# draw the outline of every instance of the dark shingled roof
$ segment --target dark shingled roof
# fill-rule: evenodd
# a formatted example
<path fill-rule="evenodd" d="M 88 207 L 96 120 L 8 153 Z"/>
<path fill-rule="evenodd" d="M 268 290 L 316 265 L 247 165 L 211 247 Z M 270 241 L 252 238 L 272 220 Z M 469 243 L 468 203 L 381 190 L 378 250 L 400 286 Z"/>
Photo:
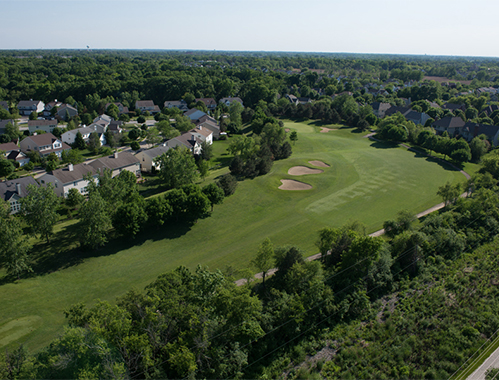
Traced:
<path fill-rule="evenodd" d="M 27 189 L 26 189 L 28 185 L 33 185 L 39 187 L 39 185 L 33 177 L 29 176 L 11 180 L 4 182 L 0 182 L 0 197 L 5 201 L 9 201 L 12 197 L 12 196 L 16 194 L 22 198 L 27 195 Z M 16 184 L 20 184 L 20 194 L 17 194 Z"/>
<path fill-rule="evenodd" d="M 459 117 L 453 117 L 447 116 L 440 119 L 438 120 L 433 123 L 433 126 L 442 127 L 447 129 L 454 128 L 459 128 L 464 126 L 465 122 Z"/>

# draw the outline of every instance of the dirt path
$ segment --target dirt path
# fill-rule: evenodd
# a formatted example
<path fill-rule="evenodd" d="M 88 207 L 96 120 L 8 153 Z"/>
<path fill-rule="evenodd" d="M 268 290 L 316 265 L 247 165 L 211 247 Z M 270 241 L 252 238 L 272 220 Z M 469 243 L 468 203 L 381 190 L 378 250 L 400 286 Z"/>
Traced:
<path fill-rule="evenodd" d="M 420 218 L 445 207 L 445 204 L 442 202 L 432 207 L 417 214 L 416 218 Z M 437 159 L 448 164 L 458 170 L 468 179 L 472 178 L 470 175 L 449 162 L 439 158 L 433 156 L 426 153 L 426 155 L 433 158 Z M 382 229 L 368 235 L 372 237 L 377 237 L 383 235 L 386 230 Z M 306 258 L 307 261 L 311 261 L 319 259 L 322 255 L 319 253 L 314 255 L 313 255 Z M 405 144 L 401 143 L 398 145 L 400 145 L 411 151 L 419 153 L 425 153 L 415 149 Z M 246 284 L 246 279 L 242 279 L 235 281 L 236 285 L 239 286 Z M 383 141 L 373 138 L 374 132 L 363 137 L 368 138 L 375 141 L 381 142 Z M 277 268 L 272 268 L 267 274 L 267 276 L 273 275 L 277 270 Z M 255 274 L 254 279 L 262 279 L 263 277 L 262 272 Z M 464 193 L 459 196 L 461 197 L 465 197 L 469 194 Z"/>

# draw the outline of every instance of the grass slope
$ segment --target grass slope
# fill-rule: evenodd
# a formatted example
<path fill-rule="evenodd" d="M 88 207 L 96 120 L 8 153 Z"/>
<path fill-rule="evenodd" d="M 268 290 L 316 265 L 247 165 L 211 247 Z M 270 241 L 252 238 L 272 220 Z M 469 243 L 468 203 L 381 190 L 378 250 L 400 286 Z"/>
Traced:
<path fill-rule="evenodd" d="M 189 230 L 172 230 L 146 231 L 136 242 L 114 241 L 100 251 L 86 255 L 77 251 L 68 252 L 61 247 L 55 247 L 62 264 L 56 268 L 45 268 L 39 276 L 0 286 L 0 347 L 23 343 L 33 350 L 43 347 L 61 330 L 64 323 L 63 310 L 76 302 L 92 303 L 99 299 L 111 301 L 133 288 L 140 290 L 160 274 L 182 265 L 193 269 L 199 264 L 222 269 L 229 265 L 237 269 L 247 267 L 261 242 L 268 236 L 276 245 L 291 244 L 299 245 L 309 256 L 317 252 L 314 246 L 318 229 L 327 226 L 340 226 L 348 221 L 358 220 L 366 225 L 369 233 L 381 227 L 383 222 L 404 208 L 416 213 L 441 201 L 436 195 L 437 188 L 447 181 L 461 181 L 465 178 L 458 172 L 402 149 L 368 140 L 348 129 L 319 133 L 320 128 L 304 123 L 285 122 L 285 127 L 297 131 L 299 138 L 290 159 L 276 162 L 268 175 L 240 183 L 235 195 L 225 199 L 224 204 L 216 207 L 211 217 L 201 220 Z M 286 174 L 289 168 L 296 165 L 310 166 L 309 160 L 320 160 L 332 166 L 321 174 L 294 176 Z M 314 189 L 305 191 L 279 191 L 280 179 L 295 179 L 311 184 Z M 205 183 L 209 183 L 217 175 L 223 174 L 228 169 L 218 168 Z M 71 222 L 57 226 L 62 231 L 72 228 Z M 218 142 L 217 151 L 228 142 Z"/>

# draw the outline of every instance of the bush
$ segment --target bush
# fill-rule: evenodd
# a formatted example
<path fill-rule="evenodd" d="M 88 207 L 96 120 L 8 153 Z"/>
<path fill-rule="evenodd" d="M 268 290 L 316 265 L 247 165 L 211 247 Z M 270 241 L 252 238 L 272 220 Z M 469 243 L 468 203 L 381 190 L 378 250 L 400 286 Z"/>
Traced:
<path fill-rule="evenodd" d="M 237 180 L 233 175 L 229 174 L 225 174 L 216 182 L 217 186 L 218 186 L 223 190 L 226 197 L 232 195 L 235 191 L 237 187 Z"/>
<path fill-rule="evenodd" d="M 140 144 L 137 142 L 135 141 L 131 143 L 131 149 L 135 151 L 139 150 L 140 148 Z"/>
<path fill-rule="evenodd" d="M 141 124 L 144 123 L 145 123 L 146 120 L 144 116 L 140 115 L 142 116 L 140 116 L 137 118 L 137 122 Z"/>

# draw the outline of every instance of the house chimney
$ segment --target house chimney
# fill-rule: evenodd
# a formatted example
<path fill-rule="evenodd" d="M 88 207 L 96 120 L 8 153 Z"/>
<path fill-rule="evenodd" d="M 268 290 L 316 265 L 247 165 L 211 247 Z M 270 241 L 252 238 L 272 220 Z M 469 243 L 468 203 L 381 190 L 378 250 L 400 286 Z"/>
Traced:
<path fill-rule="evenodd" d="M 118 156 L 118 152 L 116 152 L 118 151 L 114 152 L 114 158 L 116 158 L 117 160 Z"/>
<path fill-rule="evenodd" d="M 71 162 L 68 166 L 68 169 L 71 173 L 74 169 L 74 167 L 72 163 Z"/>
<path fill-rule="evenodd" d="M 16 183 L 15 185 L 16 189 L 16 193 L 20 196 L 21 196 L 21 187 L 20 183 Z"/>

